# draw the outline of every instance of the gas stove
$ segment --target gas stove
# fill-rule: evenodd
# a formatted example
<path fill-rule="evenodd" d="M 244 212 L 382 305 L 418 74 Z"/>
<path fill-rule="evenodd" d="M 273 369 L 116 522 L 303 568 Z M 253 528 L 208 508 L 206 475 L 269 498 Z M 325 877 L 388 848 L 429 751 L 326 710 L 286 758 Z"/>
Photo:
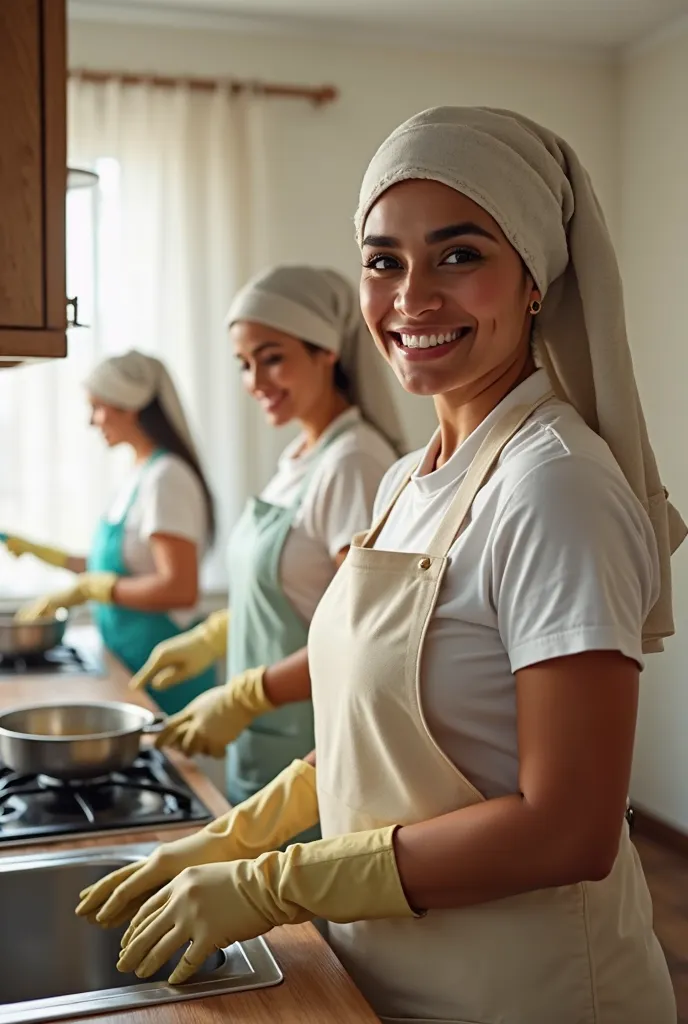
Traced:
<path fill-rule="evenodd" d="M 94 653 L 83 648 L 64 644 L 40 653 L 16 655 L 0 654 L 0 678 L 24 675 L 51 675 L 58 674 L 81 675 L 102 675 L 102 667 L 98 658 Z"/>
<path fill-rule="evenodd" d="M 40 842 L 55 842 L 70 838 L 116 834 L 139 829 L 161 829 L 167 827 L 207 823 L 214 817 L 163 753 L 154 748 L 142 750 L 132 767 L 97 779 L 63 782 L 40 775 L 19 775 L 0 763 L 0 848 Z"/>

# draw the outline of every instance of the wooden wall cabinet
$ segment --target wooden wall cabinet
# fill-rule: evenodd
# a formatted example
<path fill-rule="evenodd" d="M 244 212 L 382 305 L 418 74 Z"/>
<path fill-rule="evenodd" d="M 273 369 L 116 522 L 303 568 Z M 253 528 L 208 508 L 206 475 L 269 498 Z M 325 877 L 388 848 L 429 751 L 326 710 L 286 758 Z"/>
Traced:
<path fill-rule="evenodd" d="M 6 363 L 15 360 L 66 356 L 65 208 L 66 204 L 66 19 L 65 0 L 0 0 L 0 360 Z"/>

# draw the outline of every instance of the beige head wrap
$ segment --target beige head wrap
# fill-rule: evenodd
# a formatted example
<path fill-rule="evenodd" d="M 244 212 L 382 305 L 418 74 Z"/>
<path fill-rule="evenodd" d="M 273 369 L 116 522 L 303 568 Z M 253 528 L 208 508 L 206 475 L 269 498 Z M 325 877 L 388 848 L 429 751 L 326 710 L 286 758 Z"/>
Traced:
<path fill-rule="evenodd" d="M 493 217 L 526 265 L 544 299 L 536 334 L 537 351 L 558 392 L 576 407 L 590 427 L 605 439 L 638 498 L 649 513 L 657 540 L 661 567 L 661 594 L 642 632 L 646 651 L 662 650 L 661 638 L 674 633 L 671 597 L 670 555 L 686 537 L 687 528 L 677 511 L 668 503 L 648 437 L 636 385 L 626 331 L 621 281 L 613 246 L 592 184 L 573 149 L 554 133 L 513 112 L 481 108 L 442 107 L 420 113 L 396 129 L 373 157 L 362 184 L 356 219 L 357 235 L 360 243 L 367 214 L 378 197 L 393 184 L 409 179 L 431 179 L 442 183 L 470 197 Z"/>
<path fill-rule="evenodd" d="M 171 424 L 185 443 L 192 455 L 197 458 L 197 453 L 190 429 L 175 386 L 164 364 L 155 358 L 133 350 L 123 355 L 109 358 L 98 364 L 91 372 L 84 383 L 87 390 L 104 402 L 122 409 L 140 411 L 157 398 Z"/>
<path fill-rule="evenodd" d="M 325 349 L 337 355 L 351 384 L 353 401 L 359 406 L 364 417 L 380 431 L 399 452 L 404 449 L 403 434 L 388 382 L 386 367 L 376 352 L 374 343 L 361 316 L 357 295 L 351 284 L 337 272 L 329 269 L 306 266 L 277 266 L 263 272 L 250 281 L 235 297 L 226 319 L 227 327 L 238 321 L 251 321 L 259 323 Z"/>

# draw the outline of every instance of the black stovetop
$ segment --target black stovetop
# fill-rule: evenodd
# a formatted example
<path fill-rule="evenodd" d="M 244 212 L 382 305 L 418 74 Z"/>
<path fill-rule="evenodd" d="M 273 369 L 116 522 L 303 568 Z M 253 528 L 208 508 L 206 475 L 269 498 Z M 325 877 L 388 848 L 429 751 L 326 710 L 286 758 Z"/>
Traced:
<path fill-rule="evenodd" d="M 101 675 L 103 666 L 92 652 L 66 644 L 62 644 L 45 652 L 19 655 L 0 654 L 0 677 L 14 677 L 27 674 L 40 675 L 68 674 L 73 675 Z"/>
<path fill-rule="evenodd" d="M 162 752 L 151 748 L 143 751 L 129 769 L 97 779 L 66 783 L 38 775 L 19 775 L 0 763 L 0 848 L 27 843 L 58 841 L 73 837 L 103 835 L 143 828 L 156 829 L 187 824 L 204 824 L 214 817 Z"/>

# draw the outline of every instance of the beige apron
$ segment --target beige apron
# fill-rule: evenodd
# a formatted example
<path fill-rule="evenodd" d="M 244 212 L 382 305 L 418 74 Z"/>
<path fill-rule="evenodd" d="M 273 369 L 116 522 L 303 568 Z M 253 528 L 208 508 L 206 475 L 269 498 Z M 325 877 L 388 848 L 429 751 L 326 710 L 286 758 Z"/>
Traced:
<path fill-rule="evenodd" d="M 611 874 L 604 881 L 541 890 L 462 909 L 434 910 L 421 919 L 364 921 L 346 925 L 328 924 L 331 944 L 383 1021 L 446 1024 L 676 1024 L 676 1006 L 665 960 L 653 932 L 651 899 L 625 822 L 618 856 Z M 318 760 L 317 782 L 323 837 L 398 823 L 415 823 L 477 803 L 484 799 L 440 750 L 427 729 L 421 702 L 420 669 L 424 639 L 448 561 L 447 555 L 470 510 L 475 495 L 489 475 L 506 443 L 547 397 L 510 411 L 493 427 L 480 448 L 427 552 L 413 554 L 376 550 L 372 547 L 406 481 L 370 534 L 358 536 L 315 614 L 309 640 Z"/>

